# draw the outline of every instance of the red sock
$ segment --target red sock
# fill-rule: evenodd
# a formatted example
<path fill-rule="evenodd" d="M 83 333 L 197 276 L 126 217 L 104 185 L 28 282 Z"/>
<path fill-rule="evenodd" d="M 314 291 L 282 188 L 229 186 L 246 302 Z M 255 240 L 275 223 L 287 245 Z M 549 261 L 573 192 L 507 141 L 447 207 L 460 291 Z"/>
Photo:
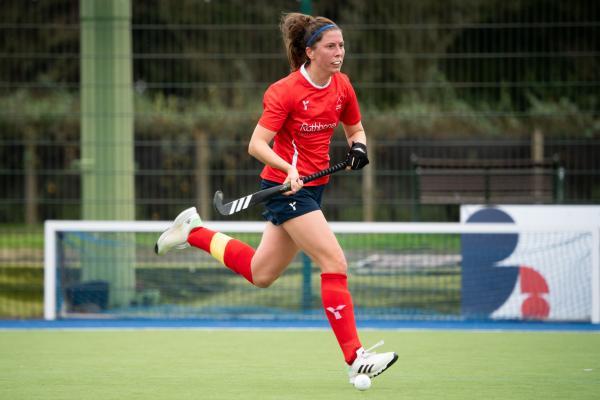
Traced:
<path fill-rule="evenodd" d="M 202 227 L 193 229 L 188 237 L 188 243 L 207 252 L 237 274 L 241 275 L 251 283 L 253 283 L 251 268 L 251 261 L 254 255 L 255 251 L 252 247 L 238 240 L 232 238 L 219 232 L 215 232 Z"/>
<path fill-rule="evenodd" d="M 328 319 L 344 355 L 346 363 L 350 365 L 356 359 L 356 350 L 362 347 L 357 333 L 352 301 L 352 298 L 347 285 L 347 277 L 345 274 L 323 273 L 321 276 L 321 290 L 323 306 Z"/>

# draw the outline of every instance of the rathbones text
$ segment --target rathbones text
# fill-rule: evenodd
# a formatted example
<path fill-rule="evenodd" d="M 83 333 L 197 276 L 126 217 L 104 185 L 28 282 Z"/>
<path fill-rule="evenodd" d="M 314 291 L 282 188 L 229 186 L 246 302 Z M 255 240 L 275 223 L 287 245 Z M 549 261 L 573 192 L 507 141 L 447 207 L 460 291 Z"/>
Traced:
<path fill-rule="evenodd" d="M 338 124 L 334 122 L 332 123 L 327 123 L 314 122 L 310 123 L 302 123 L 300 130 L 302 132 L 317 132 L 330 129 L 334 129 L 337 125 Z"/>

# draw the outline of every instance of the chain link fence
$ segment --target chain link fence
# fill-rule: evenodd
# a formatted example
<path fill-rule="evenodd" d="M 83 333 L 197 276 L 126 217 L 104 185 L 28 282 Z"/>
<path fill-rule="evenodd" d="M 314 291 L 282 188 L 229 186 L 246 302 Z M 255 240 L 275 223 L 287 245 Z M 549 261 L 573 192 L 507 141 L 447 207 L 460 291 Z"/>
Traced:
<path fill-rule="evenodd" d="M 553 159 L 563 168 L 562 196 L 553 200 L 573 204 L 600 203 L 600 135 L 599 100 L 600 52 L 592 37 L 598 37 L 600 26 L 598 5 L 585 2 L 564 5 L 551 1 L 526 2 L 476 1 L 450 5 L 431 0 L 419 2 L 390 0 L 333 2 L 315 0 L 311 3 L 313 14 L 331 17 L 342 27 L 347 49 L 344 71 L 350 76 L 357 91 L 370 144 L 371 165 L 362 173 L 337 174 L 326 192 L 324 209 L 329 220 L 424 221 L 457 221 L 458 205 L 420 203 L 414 157 L 442 159 L 496 160 Z M 261 111 L 262 94 L 268 85 L 289 73 L 277 25 L 282 13 L 300 10 L 299 1 L 186 1 L 178 2 L 131 2 L 131 16 L 134 155 L 134 171 L 115 171 L 134 174 L 136 220 L 169 219 L 186 206 L 197 205 L 206 219 L 218 219 L 211 207 L 212 195 L 217 188 L 234 197 L 257 190 L 261 164 L 246 154 L 247 143 Z M 25 316 L 40 314 L 42 248 L 41 225 L 46 219 L 78 219 L 82 217 L 82 180 L 81 119 L 81 2 L 66 0 L 42 1 L 4 1 L 0 24 L 0 288 L 0 315 Z M 332 147 L 332 161 L 343 158 L 346 150 L 342 132 L 337 132 Z M 241 219 L 259 220 L 261 210 L 256 209 L 240 215 Z"/>

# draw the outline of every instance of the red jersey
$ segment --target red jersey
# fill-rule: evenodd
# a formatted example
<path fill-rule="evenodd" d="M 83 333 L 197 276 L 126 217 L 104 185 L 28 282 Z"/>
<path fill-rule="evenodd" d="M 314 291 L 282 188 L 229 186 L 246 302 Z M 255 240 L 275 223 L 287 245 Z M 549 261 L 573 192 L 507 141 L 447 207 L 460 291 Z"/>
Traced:
<path fill-rule="evenodd" d="M 271 85 L 264 94 L 263 106 L 264 110 L 258 123 L 266 129 L 277 132 L 274 138 L 273 151 L 296 168 L 301 176 L 306 176 L 329 167 L 329 148 L 334 129 L 340 121 L 347 125 L 357 124 L 362 119 L 354 90 L 347 76 L 339 72 L 334 74 L 327 85 L 318 86 L 311 82 L 303 69 L 292 72 L 286 77 Z M 260 176 L 264 179 L 280 183 L 285 181 L 287 173 L 266 165 Z M 329 175 L 306 184 L 309 186 L 323 185 L 329 181 Z"/>

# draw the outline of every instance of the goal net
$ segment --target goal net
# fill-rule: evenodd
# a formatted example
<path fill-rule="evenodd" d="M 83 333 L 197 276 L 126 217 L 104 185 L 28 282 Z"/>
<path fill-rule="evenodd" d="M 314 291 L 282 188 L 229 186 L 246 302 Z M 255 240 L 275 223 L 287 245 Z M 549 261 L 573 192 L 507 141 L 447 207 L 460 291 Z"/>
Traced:
<path fill-rule="evenodd" d="M 349 285 L 353 296 L 357 320 L 382 319 L 388 320 L 431 319 L 460 320 L 473 319 L 580 321 L 600 322 L 600 241 L 597 227 L 525 227 L 511 224 L 399 223 L 330 223 L 348 260 Z M 202 251 L 194 248 L 173 251 L 162 257 L 154 255 L 153 248 L 158 235 L 169 226 L 169 222 L 119 221 L 47 221 L 45 227 L 45 318 L 96 318 L 326 319 L 321 306 L 319 268 L 301 253 L 269 289 L 258 289 Z M 246 242 L 254 247 L 258 245 L 264 224 L 251 222 L 206 222 L 207 226 Z"/>

